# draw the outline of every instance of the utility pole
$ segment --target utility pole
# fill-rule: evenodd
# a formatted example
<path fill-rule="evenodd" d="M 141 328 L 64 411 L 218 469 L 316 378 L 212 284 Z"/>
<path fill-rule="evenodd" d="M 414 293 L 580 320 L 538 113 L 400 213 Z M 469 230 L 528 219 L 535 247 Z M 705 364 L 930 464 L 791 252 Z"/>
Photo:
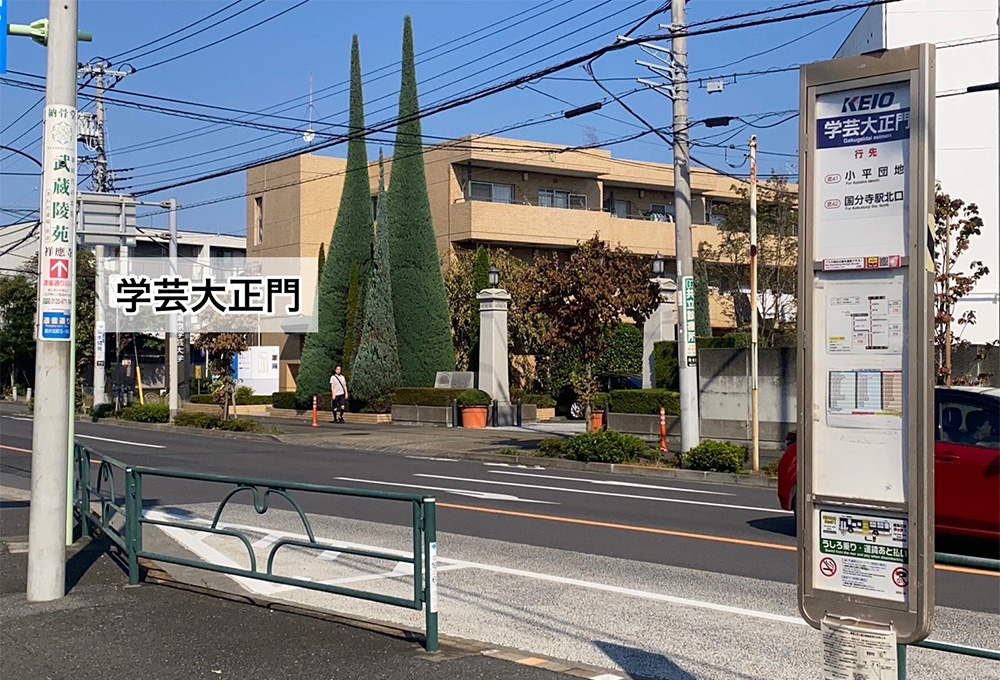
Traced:
<path fill-rule="evenodd" d="M 691 227 L 691 192 L 690 181 L 688 91 L 688 66 L 686 36 L 677 36 L 671 40 L 673 93 L 673 142 L 674 192 L 677 276 L 683 294 L 678 297 L 678 354 L 681 424 L 681 451 L 685 452 L 698 445 L 700 439 L 699 424 L 697 357 L 695 342 L 693 303 L 693 253 Z M 686 30 L 685 0 L 671 0 L 671 32 L 677 34 Z"/>
<path fill-rule="evenodd" d="M 751 410 L 752 432 L 752 470 L 759 471 L 759 422 L 758 399 L 758 352 L 759 348 L 758 331 L 758 281 L 757 260 L 758 256 L 757 231 L 757 136 L 752 134 L 749 141 L 750 153 L 750 257 L 751 345 Z"/>
<path fill-rule="evenodd" d="M 43 161 L 44 165 L 41 198 L 41 228 L 39 258 L 39 300 L 36 325 L 35 409 L 33 423 L 28 565 L 26 596 L 28 601 L 35 602 L 59 599 L 65 595 L 65 552 L 67 497 L 67 460 L 66 449 L 69 433 L 68 415 L 74 407 L 74 387 L 71 382 L 73 321 L 72 294 L 75 284 L 75 255 L 77 160 L 77 124 L 76 85 L 78 0 L 50 0 L 46 39 L 47 49 L 46 105 L 44 111 Z"/>
<path fill-rule="evenodd" d="M 166 355 L 166 366 L 169 379 L 169 409 L 171 420 L 178 414 L 179 382 L 178 339 L 177 314 L 169 314 L 168 339 Z M 177 277 L 177 202 L 175 198 L 171 198 L 167 203 L 169 210 L 169 240 L 168 253 L 171 277 Z"/>

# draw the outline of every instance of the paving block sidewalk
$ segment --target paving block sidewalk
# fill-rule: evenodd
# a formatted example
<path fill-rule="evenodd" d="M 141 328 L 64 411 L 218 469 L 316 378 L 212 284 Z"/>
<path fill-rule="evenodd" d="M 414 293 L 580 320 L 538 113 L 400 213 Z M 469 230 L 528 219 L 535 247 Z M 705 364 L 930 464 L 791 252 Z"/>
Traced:
<path fill-rule="evenodd" d="M 68 550 L 67 597 L 48 603 L 28 603 L 25 598 L 27 558 L 26 541 L 28 502 L 23 500 L 0 500 L 0 654 L 5 678 L 85 678 L 108 677 L 154 678 L 158 680 L 287 678 L 393 680 L 437 678 L 474 678 L 484 680 L 546 680 L 557 677 L 547 670 L 488 656 L 475 646 L 443 643 L 441 653 L 429 655 L 406 634 L 381 631 L 206 595 L 179 588 L 149 584 L 126 588 L 126 575 L 100 542 L 80 541 Z"/>

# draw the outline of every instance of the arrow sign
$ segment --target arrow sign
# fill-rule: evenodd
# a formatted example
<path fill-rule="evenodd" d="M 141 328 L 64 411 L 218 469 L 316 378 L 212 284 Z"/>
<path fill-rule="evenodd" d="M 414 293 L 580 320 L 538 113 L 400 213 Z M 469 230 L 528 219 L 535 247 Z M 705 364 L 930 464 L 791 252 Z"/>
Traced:
<path fill-rule="evenodd" d="M 69 262 L 65 259 L 52 259 L 49 263 L 49 275 L 51 278 L 64 279 L 69 279 Z"/>

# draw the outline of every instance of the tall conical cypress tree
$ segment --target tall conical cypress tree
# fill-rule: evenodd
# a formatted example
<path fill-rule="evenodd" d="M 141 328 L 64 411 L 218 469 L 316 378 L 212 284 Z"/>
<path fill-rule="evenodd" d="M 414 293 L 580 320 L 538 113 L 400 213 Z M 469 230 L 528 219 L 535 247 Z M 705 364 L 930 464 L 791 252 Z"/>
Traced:
<path fill-rule="evenodd" d="M 383 159 L 380 151 L 379 192 L 376 225 L 376 241 L 372 271 L 372 277 L 365 302 L 363 327 L 360 344 L 352 370 L 352 394 L 361 401 L 371 404 L 385 398 L 402 385 L 400 362 L 395 329 L 389 248 L 389 222 L 385 187 Z"/>
<path fill-rule="evenodd" d="M 326 258 L 325 256 L 324 245 L 322 242 L 320 246 L 317 259 L 318 275 L 317 284 L 322 276 L 325 266 Z"/>
<path fill-rule="evenodd" d="M 304 349 L 297 381 L 298 400 L 302 403 L 310 402 L 313 395 L 326 394 L 329 389 L 329 380 L 334 368 L 342 359 L 347 330 L 346 311 L 351 264 L 357 263 L 360 268 L 360 281 L 368 282 L 368 262 L 373 244 L 373 222 L 367 153 L 363 131 L 365 130 L 358 36 L 354 35 L 351 58 L 350 113 L 349 127 L 351 135 L 349 143 L 343 192 L 319 287 L 318 304 L 318 331 L 308 336 Z"/>
<path fill-rule="evenodd" d="M 455 361 L 446 291 L 443 279 L 430 208 L 422 149 L 422 138 L 417 91 L 411 18 L 406 16 L 404 30 L 399 117 L 400 123 L 397 128 L 388 197 L 389 239 L 393 300 L 403 382 L 407 386 L 433 386 L 436 372 L 455 370 Z"/>

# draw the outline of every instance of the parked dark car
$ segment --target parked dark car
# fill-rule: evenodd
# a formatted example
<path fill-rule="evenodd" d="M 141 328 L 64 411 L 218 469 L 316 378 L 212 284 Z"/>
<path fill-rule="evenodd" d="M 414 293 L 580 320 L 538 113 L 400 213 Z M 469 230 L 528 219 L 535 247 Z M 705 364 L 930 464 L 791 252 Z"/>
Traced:
<path fill-rule="evenodd" d="M 635 390 L 642 389 L 642 379 L 640 375 L 607 375 L 598 379 L 601 392 L 609 392 L 613 390 Z M 584 407 L 571 387 L 567 387 L 568 393 L 564 389 L 566 399 L 560 403 L 566 404 L 567 416 L 572 419 L 582 419 L 584 415 Z"/>
<path fill-rule="evenodd" d="M 936 388 L 935 393 L 935 502 L 937 533 L 1000 542 L 1000 388 Z M 778 497 L 782 509 L 796 511 L 797 457 L 797 444 L 793 433 L 786 440 L 788 446 L 778 466 Z"/>

